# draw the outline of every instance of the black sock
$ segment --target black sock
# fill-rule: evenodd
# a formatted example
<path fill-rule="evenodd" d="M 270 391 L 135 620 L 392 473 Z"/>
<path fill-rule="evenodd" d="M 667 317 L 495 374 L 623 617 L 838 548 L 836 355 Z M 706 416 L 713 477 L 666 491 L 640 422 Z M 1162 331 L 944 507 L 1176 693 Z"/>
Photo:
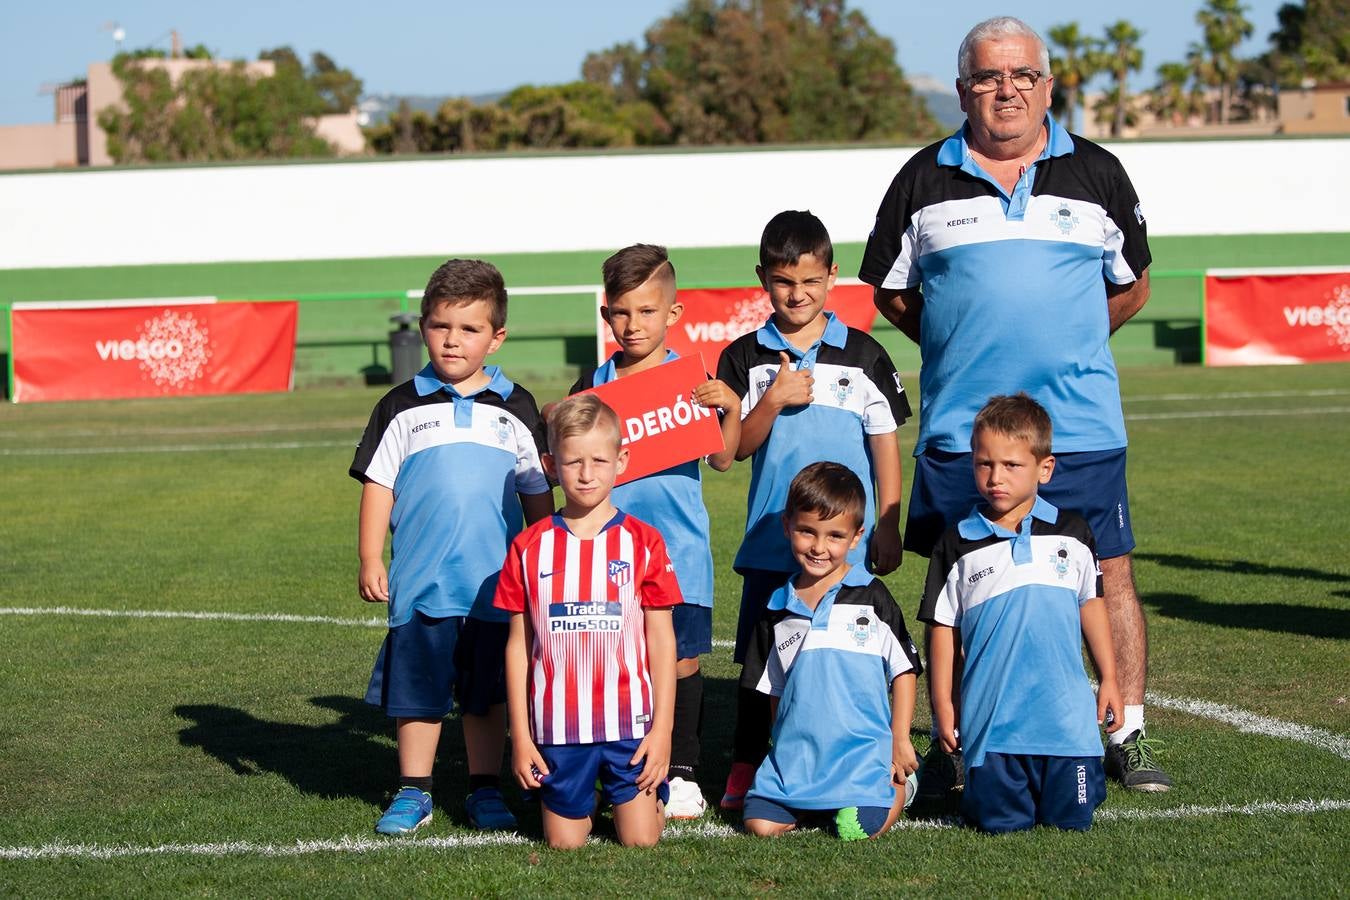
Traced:
<path fill-rule="evenodd" d="M 482 788 L 500 788 L 500 779 L 499 774 L 493 774 L 469 774 L 468 789 L 471 794 Z"/>
<path fill-rule="evenodd" d="M 766 757 L 771 731 L 770 696 L 742 687 L 738 691 L 737 716 L 733 744 L 733 762 L 758 766 Z"/>
<path fill-rule="evenodd" d="M 670 768 L 672 774 L 694 781 L 694 772 L 700 761 L 703 715 L 704 681 L 700 670 L 690 675 L 676 680 Z"/>
<path fill-rule="evenodd" d="M 414 788 L 430 794 L 432 791 L 434 779 L 432 775 L 421 777 L 403 776 L 401 775 L 399 780 L 400 788 Z"/>

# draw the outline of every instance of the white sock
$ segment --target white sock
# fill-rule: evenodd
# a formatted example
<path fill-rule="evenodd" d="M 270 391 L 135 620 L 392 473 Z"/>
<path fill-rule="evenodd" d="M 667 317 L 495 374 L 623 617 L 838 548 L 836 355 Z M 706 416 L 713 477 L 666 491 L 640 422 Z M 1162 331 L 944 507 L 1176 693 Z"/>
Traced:
<path fill-rule="evenodd" d="M 1109 742 L 1113 744 L 1121 744 L 1136 731 L 1142 732 L 1144 725 L 1144 705 L 1125 705 L 1124 710 L 1124 724 L 1116 731 L 1108 734 Z"/>

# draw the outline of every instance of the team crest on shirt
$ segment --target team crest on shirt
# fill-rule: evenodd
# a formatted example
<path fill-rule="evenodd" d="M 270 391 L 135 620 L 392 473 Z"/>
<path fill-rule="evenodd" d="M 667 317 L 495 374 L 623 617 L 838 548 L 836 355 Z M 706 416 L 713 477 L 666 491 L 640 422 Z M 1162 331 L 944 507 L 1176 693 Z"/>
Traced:
<path fill-rule="evenodd" d="M 860 614 L 846 624 L 849 634 L 858 646 L 864 646 L 870 638 L 875 637 L 878 629 L 876 621 L 866 614 Z"/>
<path fill-rule="evenodd" d="M 1078 225 L 1080 220 L 1066 203 L 1061 203 L 1056 211 L 1049 216 L 1051 220 L 1063 235 L 1069 235 Z"/>
<path fill-rule="evenodd" d="M 829 388 L 830 392 L 837 400 L 841 404 L 845 403 L 854 390 L 854 386 L 850 378 L 845 375 L 841 375 L 837 379 Z"/>
<path fill-rule="evenodd" d="M 1066 542 L 1061 541 L 1058 548 L 1050 557 L 1050 562 L 1057 576 L 1062 580 L 1068 574 L 1070 567 L 1069 550 Z"/>
<path fill-rule="evenodd" d="M 610 560 L 608 564 L 607 572 L 609 581 L 617 587 L 621 588 L 629 584 L 632 579 L 631 566 L 629 562 L 620 560 Z"/>
<path fill-rule="evenodd" d="M 512 435 L 513 431 L 509 421 L 506 416 L 498 416 L 492 426 L 494 435 L 499 443 L 504 446 L 508 443 Z"/>

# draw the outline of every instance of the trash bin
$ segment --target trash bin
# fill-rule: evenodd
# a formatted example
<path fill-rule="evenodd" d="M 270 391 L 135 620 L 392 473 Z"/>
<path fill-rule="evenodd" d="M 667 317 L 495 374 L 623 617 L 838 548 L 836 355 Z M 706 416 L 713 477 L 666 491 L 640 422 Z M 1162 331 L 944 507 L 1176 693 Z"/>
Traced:
<path fill-rule="evenodd" d="M 418 314 L 405 312 L 391 316 L 391 321 L 397 324 L 398 328 L 389 333 L 392 383 L 398 385 L 410 380 L 422 367 L 424 361 L 423 346 L 420 331 L 414 327 L 420 318 Z"/>

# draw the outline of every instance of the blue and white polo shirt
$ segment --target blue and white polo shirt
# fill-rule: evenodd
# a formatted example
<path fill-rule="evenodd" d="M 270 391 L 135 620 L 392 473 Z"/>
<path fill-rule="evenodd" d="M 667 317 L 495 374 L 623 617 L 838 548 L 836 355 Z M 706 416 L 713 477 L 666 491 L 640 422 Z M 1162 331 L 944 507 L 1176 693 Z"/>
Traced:
<path fill-rule="evenodd" d="M 389 627 L 406 624 L 417 610 L 431 617 L 472 615 L 485 620 L 505 621 L 509 616 L 491 605 L 498 577 L 511 539 L 522 529 L 522 512 L 517 494 L 545 494 L 551 490 L 539 460 L 545 440 L 542 418 L 532 395 L 506 378 L 496 366 L 484 367 L 490 383 L 466 397 L 438 379 L 430 363 L 411 380 L 392 389 L 376 404 L 349 471 L 358 481 L 377 483 L 394 491 L 394 504 L 391 516 L 392 556 L 389 571 Z"/>
<path fill-rule="evenodd" d="M 702 492 L 701 472 L 698 460 L 693 460 L 615 487 L 611 496 L 616 506 L 657 528 L 665 541 L 686 604 L 708 607 L 713 605 L 713 560 L 709 541 L 710 523 Z M 617 353 L 596 369 L 584 374 L 568 391 L 572 394 L 616 380 L 616 360 L 621 354 Z M 664 361 L 669 362 L 680 357 L 669 349 Z"/>
<path fill-rule="evenodd" d="M 1134 189 L 1118 159 L 1094 143 L 1072 135 L 1048 117 L 1049 138 L 1046 148 L 1008 194 L 973 158 L 964 129 L 920 151 L 904 165 L 883 197 L 858 277 L 878 288 L 903 289 L 921 286 L 923 297 L 920 321 L 920 433 L 914 451 L 968 452 L 972 419 L 990 396 L 1025 390 L 1046 408 L 1055 425 L 1054 452 L 1109 450 L 1126 446 L 1116 369 L 1108 344 L 1110 329 L 1104 280 L 1120 285 L 1138 280 L 1151 261 L 1144 218 Z"/>
<path fill-rule="evenodd" d="M 792 345 L 777 328 L 772 317 L 757 331 L 741 336 L 721 353 L 717 376 L 741 396 L 743 418 L 756 406 L 773 382 L 781 365 L 779 352 L 788 352 L 795 370 L 811 369 L 815 378 L 811 404 L 785 409 L 778 415 L 767 438 L 752 456 L 752 473 L 748 496 L 746 533 L 734 563 L 736 570 L 754 569 L 788 572 L 798 569 L 782 527 L 781 518 L 789 485 L 798 472 L 810 463 L 827 459 L 845 465 L 858 475 L 866 491 L 864 538 L 849 555 L 850 564 L 864 565 L 875 520 L 875 477 L 868 438 L 872 435 L 893 433 L 909 417 L 911 410 L 900 377 L 884 348 L 866 333 L 846 326 L 833 313 L 825 312 L 826 326 L 821 338 L 804 352 Z"/>
<path fill-rule="evenodd" d="M 740 686 L 780 698 L 770 752 L 757 772 L 749 796 L 762 797 L 796 809 L 824 810 L 855 806 L 889 807 L 895 798 L 891 775 L 892 747 L 890 687 L 896 676 L 922 671 L 918 653 L 907 631 L 901 611 L 885 585 L 860 566 L 853 566 L 840 583 L 831 588 L 812 611 L 797 595 L 791 581 L 773 593 L 748 650 Z"/>
<path fill-rule="evenodd" d="M 965 657 L 961 681 L 960 737 L 967 767 L 981 766 L 987 753 L 1080 757 L 1101 756 L 1102 748 L 1096 718 L 1096 700 L 1083 665 L 1080 606 L 1103 593 L 1091 529 L 1078 513 L 1059 510 L 1039 496 L 1016 533 L 992 524 L 976 510 L 945 533 L 933 550 L 918 617 L 921 621 L 958 628 Z"/>

